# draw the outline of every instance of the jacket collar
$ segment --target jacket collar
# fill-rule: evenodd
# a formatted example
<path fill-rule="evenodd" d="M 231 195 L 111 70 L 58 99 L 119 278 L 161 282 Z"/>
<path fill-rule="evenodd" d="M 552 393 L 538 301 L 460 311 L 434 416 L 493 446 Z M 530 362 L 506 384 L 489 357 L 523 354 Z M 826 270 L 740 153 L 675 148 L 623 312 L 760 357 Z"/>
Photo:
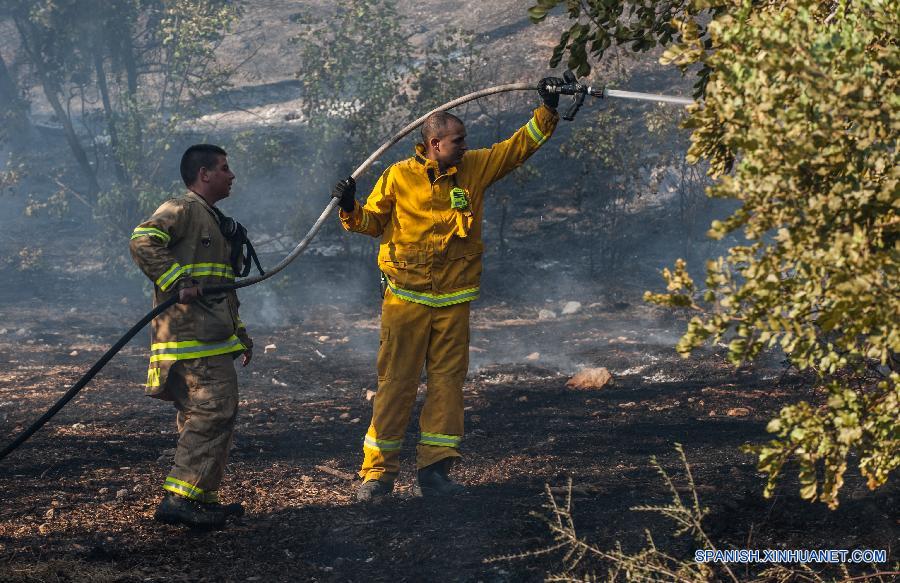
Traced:
<path fill-rule="evenodd" d="M 219 222 L 218 214 L 214 208 L 207 203 L 205 199 L 200 196 L 192 191 L 187 191 L 185 197 L 190 200 L 198 202 L 202 205 L 202 207 L 214 217 L 217 223 Z"/>
<path fill-rule="evenodd" d="M 450 176 L 457 173 L 457 166 L 448 167 L 443 174 L 439 175 L 439 167 L 437 161 L 425 157 L 425 148 L 424 144 L 418 143 L 415 146 L 415 153 L 414 160 L 426 170 L 432 183 L 438 178 L 445 175 Z"/>

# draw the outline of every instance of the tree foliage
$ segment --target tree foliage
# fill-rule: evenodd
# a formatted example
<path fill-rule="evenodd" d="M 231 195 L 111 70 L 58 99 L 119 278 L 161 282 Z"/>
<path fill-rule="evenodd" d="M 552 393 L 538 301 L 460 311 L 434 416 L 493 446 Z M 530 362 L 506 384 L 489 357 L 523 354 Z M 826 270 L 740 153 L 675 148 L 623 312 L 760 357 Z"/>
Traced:
<path fill-rule="evenodd" d="M 307 121 L 307 142 L 311 148 L 300 169 L 304 185 L 320 193 L 327 192 L 336 178 L 345 176 L 397 131 L 413 119 L 454 97 L 472 90 L 474 54 L 473 36 L 464 30 L 449 28 L 418 47 L 409 42 L 412 34 L 409 24 L 397 10 L 395 0 L 351 0 L 335 6 L 333 14 L 313 15 L 305 12 L 294 18 L 298 30 L 290 41 L 299 47 L 298 60 L 303 65 L 296 75 L 303 87 L 302 117 Z M 376 249 L 368 240 L 340 237 L 346 251 L 352 251 L 351 246 L 358 246 L 363 256 Z M 317 198 L 305 212 L 301 208 L 297 223 L 308 224 L 309 213 L 320 211 L 322 199 Z M 325 229 L 338 229 L 337 223 L 329 223 Z M 403 158 L 412 152 L 397 150 Z M 373 174 L 382 162 L 377 160 Z"/>
<path fill-rule="evenodd" d="M 769 494 L 784 463 L 793 456 L 800 464 L 801 495 L 836 506 L 849 454 L 855 450 L 870 489 L 882 485 L 900 462 L 900 380 L 894 359 L 900 351 L 900 261 L 897 131 L 900 127 L 898 88 L 900 13 L 897 6 L 875 1 L 843 6 L 828 24 L 816 18 L 817 2 L 796 1 L 776 9 L 756 10 L 747 5 L 710 23 L 716 51 L 700 57 L 714 70 L 702 108 L 694 110 L 690 124 L 694 129 L 689 159 L 707 159 L 719 181 L 710 191 L 711 196 L 741 200 L 742 207 L 724 221 L 713 223 L 710 235 L 717 238 L 742 229 L 750 244 L 732 248 L 728 256 L 708 264 L 706 300 L 711 300 L 718 313 L 693 319 L 678 347 L 689 352 L 709 338 L 731 337 L 729 355 L 736 362 L 753 358 L 767 347 L 781 346 L 797 368 L 816 370 L 829 396 L 826 407 L 817 410 L 804 402 L 784 409 L 768 428 L 778 438 L 757 449 L 761 469 L 770 474 Z M 882 378 L 869 379 L 867 363 L 873 360 L 890 369 Z M 672 290 L 676 296 L 690 287 L 690 280 Z"/>
<path fill-rule="evenodd" d="M 19 36 L 23 61 L 53 112 L 82 176 L 81 185 L 66 185 L 60 193 L 73 195 L 90 207 L 96 219 L 120 236 L 172 189 L 171 172 L 164 164 L 179 124 L 189 115 L 196 100 L 224 87 L 231 72 L 218 64 L 216 47 L 240 12 L 240 4 L 222 0 L 118 0 L 111 2 L 92 0 L 8 0 L 1 14 L 12 21 Z"/>
<path fill-rule="evenodd" d="M 706 181 L 697 168 L 686 163 L 683 153 L 688 143 L 688 133 L 677 126 L 681 115 L 673 106 L 662 105 L 648 110 L 641 108 L 607 108 L 596 111 L 582 111 L 579 130 L 560 145 L 560 151 L 575 171 L 568 184 L 574 189 L 571 198 L 578 213 L 577 229 L 586 235 L 588 255 L 588 275 L 593 276 L 618 269 L 624 265 L 636 246 L 646 239 L 646 229 L 636 228 L 635 220 L 645 221 L 646 217 L 637 217 L 635 211 L 645 205 L 649 194 L 658 192 L 661 183 L 665 183 L 679 203 L 679 216 L 683 225 L 678 234 L 684 250 L 693 255 L 692 224 L 698 210 L 698 198 Z"/>
<path fill-rule="evenodd" d="M 575 21 L 561 35 L 550 62 L 550 67 L 555 67 L 566 57 L 567 67 L 581 77 L 589 75 L 593 69 L 592 60 L 600 62 L 612 46 L 624 46 L 635 52 L 645 52 L 657 47 L 673 45 L 703 50 L 712 46 L 705 26 L 696 17 L 701 14 L 718 14 L 724 6 L 693 0 L 538 0 L 527 12 L 534 23 L 542 22 L 556 7 L 563 6 L 570 20 Z M 698 74 L 700 78 L 696 86 L 698 94 L 702 93 L 709 72 L 708 68 L 701 68 Z M 693 23 L 690 31 L 683 26 L 685 22 Z"/>
<path fill-rule="evenodd" d="M 557 49 L 556 60 L 568 46 L 571 66 L 579 66 L 588 54 L 576 46 L 588 32 L 595 41 L 612 30 L 614 39 L 641 51 L 656 44 L 668 45 L 661 62 L 703 71 L 702 103 L 691 108 L 686 126 L 692 130 L 689 162 L 708 161 L 715 182 L 708 195 L 742 203 L 732 215 L 711 225 L 710 236 L 744 235 L 747 244 L 732 247 L 726 256 L 707 263 L 706 289 L 698 288 L 681 260 L 664 273 L 669 293 L 647 295 L 648 301 L 698 310 L 676 348 L 685 356 L 708 342 L 728 341 L 729 357 L 735 364 L 751 360 L 767 349 L 780 347 L 797 369 L 815 372 L 827 400 L 820 408 L 803 401 L 784 408 L 767 428 L 775 437 L 767 444 L 749 448 L 759 456 L 759 468 L 770 475 L 765 494 L 771 494 L 788 460 L 798 462 L 802 497 L 836 506 L 850 455 L 858 456 L 859 468 L 871 489 L 884 484 L 900 463 L 900 377 L 897 358 L 900 351 L 900 199 L 897 138 L 900 127 L 900 93 L 898 89 L 900 4 L 875 0 L 820 2 L 812 0 L 782 0 L 771 2 L 710 0 L 647 2 L 636 0 L 568 2 L 570 17 L 590 20 L 563 38 L 570 44 Z M 530 14 L 540 20 L 557 2 L 541 1 Z M 605 42 L 599 42 L 590 54 L 602 58 Z"/>
<path fill-rule="evenodd" d="M 304 29 L 292 39 L 300 48 L 299 60 L 303 65 L 297 76 L 304 89 L 303 115 L 327 142 L 340 141 L 340 149 L 362 156 L 391 129 L 389 115 L 408 98 L 408 85 L 405 79 L 413 65 L 412 49 L 393 3 L 388 0 L 353 0 L 336 6 L 336 13 L 320 20 L 296 19 Z"/>
<path fill-rule="evenodd" d="M 473 36 L 464 30 L 449 29 L 434 37 L 421 50 L 410 43 L 411 30 L 399 13 L 393 0 L 352 0 L 336 7 L 336 12 L 316 20 L 306 14 L 296 17 L 300 30 L 291 40 L 300 48 L 299 59 L 303 68 L 296 73 L 304 89 L 303 115 L 319 139 L 340 151 L 341 157 L 362 161 L 376 147 L 410 121 L 410 117 L 419 115 L 470 88 Z M 333 165 L 335 152 L 320 148 Z"/>

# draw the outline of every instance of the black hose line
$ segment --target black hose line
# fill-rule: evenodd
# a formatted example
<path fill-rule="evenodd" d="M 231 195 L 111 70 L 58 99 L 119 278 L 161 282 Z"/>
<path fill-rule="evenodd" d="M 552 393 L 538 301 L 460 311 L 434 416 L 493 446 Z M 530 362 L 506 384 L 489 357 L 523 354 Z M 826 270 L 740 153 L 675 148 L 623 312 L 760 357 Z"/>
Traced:
<path fill-rule="evenodd" d="M 45 413 L 0 452 L 0 462 L 35 433 L 73 398 L 139 331 L 156 317 L 177 302 L 179 296 L 175 295 L 149 312 L 124 335 Z M 446 103 L 415 120 L 399 131 L 378 149 L 353 172 L 352 177 L 357 178 L 362 174 L 388 149 L 423 123 L 427 117 L 438 111 L 444 111 L 473 100 L 495 94 L 514 91 L 532 91 L 538 87 L 527 83 L 515 83 L 497 86 L 471 93 Z M 307 234 L 281 262 L 264 274 L 243 279 L 232 284 L 211 286 L 202 290 L 204 294 L 219 293 L 253 285 L 270 278 L 283 269 L 303 252 L 337 205 L 338 199 L 332 199 Z M 693 101 L 683 98 L 603 89 L 602 96 L 674 103 L 686 105 Z M 601 96 L 592 92 L 591 95 Z"/>
<path fill-rule="evenodd" d="M 78 393 L 108 362 L 129 341 L 148 323 L 178 301 L 177 295 L 150 311 L 109 349 L 76 384 L 71 387 L 52 407 L 33 424 L 14 439 L 0 454 L 0 462 L 36 432 Z M 379 157 L 389 148 L 424 122 L 425 118 L 432 113 L 453 108 L 463 103 L 489 95 L 511 91 L 537 89 L 533 85 L 522 83 L 499 86 L 474 92 L 447 103 L 420 117 L 395 134 L 389 141 L 385 143 L 355 170 L 352 177 L 357 178 Z M 217 293 L 249 286 L 270 278 L 282 270 L 303 252 L 337 205 L 337 199 L 332 199 L 307 234 L 281 262 L 264 274 L 243 279 L 232 284 L 212 286 L 202 289 L 205 294 Z"/>
<path fill-rule="evenodd" d="M 178 301 L 177 295 L 159 305 L 141 319 L 104 354 L 78 382 L 69 389 L 49 410 L 5 447 L 0 455 L 0 462 L 34 434 L 79 392 L 108 362 L 126 344 L 145 326 L 156 317 Z M 359 166 L 353 174 L 354 178 L 359 177 L 379 157 L 389 148 L 424 122 L 425 118 L 432 113 L 449 109 L 463 103 L 489 95 L 510 91 L 535 89 L 533 85 L 521 83 L 504 85 L 471 93 L 445 104 L 414 121 L 398 132 Z M 278 273 L 303 252 L 337 205 L 337 199 L 332 199 L 307 234 L 282 261 L 263 275 L 245 278 L 233 284 L 212 286 L 202 289 L 205 294 L 219 293 L 252 285 L 268 279 Z"/>
<path fill-rule="evenodd" d="M 28 428 L 21 433 L 8 445 L 0 453 L 0 460 L 4 459 L 7 455 L 16 449 L 47 422 L 81 390 L 112 358 L 123 347 L 145 326 L 156 317 L 177 302 L 178 297 L 175 296 L 160 304 L 148 313 L 112 346 L 107 351 L 54 405 Z"/>
<path fill-rule="evenodd" d="M 54 405 L 29 427 L 21 433 L 8 445 L 0 453 L 0 461 L 21 445 L 35 433 L 73 398 L 134 336 L 150 322 L 178 301 L 178 294 L 155 307 L 122 336 Z M 219 285 L 202 288 L 204 294 L 214 294 L 236 289 L 234 284 Z"/>

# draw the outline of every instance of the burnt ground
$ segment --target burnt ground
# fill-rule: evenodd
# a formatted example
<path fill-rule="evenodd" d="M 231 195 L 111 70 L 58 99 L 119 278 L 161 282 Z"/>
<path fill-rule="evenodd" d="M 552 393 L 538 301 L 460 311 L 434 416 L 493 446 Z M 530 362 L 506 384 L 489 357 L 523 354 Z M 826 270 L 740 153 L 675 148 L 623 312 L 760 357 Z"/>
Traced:
<path fill-rule="evenodd" d="M 560 490 L 571 479 L 575 487 L 575 520 L 581 536 L 605 549 L 620 543 L 631 552 L 644 545 L 644 529 L 651 528 L 658 545 L 689 558 L 696 544 L 676 537 L 665 518 L 628 510 L 635 505 L 667 502 L 667 490 L 648 460 L 653 455 L 683 484 L 683 474 L 673 443 L 683 443 L 704 505 L 710 507 L 706 530 L 721 548 L 887 548 L 892 565 L 897 560 L 899 492 L 894 485 L 869 493 L 855 468 L 849 470 L 841 507 L 835 511 L 799 500 L 795 478 L 786 479 L 771 500 L 761 498 L 764 480 L 740 445 L 765 439 L 765 422 L 783 405 L 799 398 L 820 400 L 810 381 L 784 369 L 778 358 L 736 371 L 714 349 L 685 362 L 671 348 L 683 322 L 638 303 L 588 297 L 579 313 L 541 322 L 537 309 L 559 305 L 507 305 L 493 297 L 478 303 L 474 311 L 472 367 L 465 389 L 467 416 L 464 464 L 455 474 L 470 492 L 459 499 L 434 501 L 412 497 L 415 426 L 411 424 L 403 453 L 404 469 L 394 499 L 373 509 L 352 502 L 356 482 L 341 476 L 357 469 L 370 408 L 364 393 L 373 388 L 378 319 L 377 304 L 317 304 L 282 308 L 281 325 L 250 325 L 258 346 L 254 363 L 240 373 L 242 398 L 235 448 L 222 493 L 225 500 L 243 500 L 248 515 L 221 532 L 197 532 L 155 524 L 152 517 L 175 442 L 172 406 L 142 397 L 146 336 L 132 342 L 78 397 L 30 441 L 0 464 L 0 581 L 535 581 L 560 568 L 559 553 L 488 564 L 486 558 L 537 549 L 552 541 L 546 526 L 529 513 L 543 510 L 545 484 Z M 16 283 L 7 281 L 0 332 L 0 436 L 4 443 L 41 413 L 142 313 L 148 302 L 135 289 L 123 298 L 97 288 L 98 303 L 89 304 L 77 288 L 49 291 L 36 284 L 32 300 L 13 299 Z M 616 376 L 613 385 L 599 390 L 566 389 L 567 378 L 582 366 L 606 366 Z"/>

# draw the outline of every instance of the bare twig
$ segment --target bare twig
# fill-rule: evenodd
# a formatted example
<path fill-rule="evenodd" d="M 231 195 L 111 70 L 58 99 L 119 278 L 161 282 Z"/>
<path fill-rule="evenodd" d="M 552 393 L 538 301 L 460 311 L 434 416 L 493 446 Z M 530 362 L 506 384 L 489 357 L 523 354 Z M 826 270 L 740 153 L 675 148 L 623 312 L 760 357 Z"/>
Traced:
<path fill-rule="evenodd" d="M 58 178 L 54 178 L 55 183 L 69 193 L 88 208 L 93 209 L 93 206 L 81 195 L 73 189 L 67 185 L 61 182 Z"/>
<path fill-rule="evenodd" d="M 339 478 L 345 480 L 352 481 L 357 479 L 356 475 L 341 471 L 327 466 L 321 465 L 316 465 L 314 468 L 322 472 Z"/>

